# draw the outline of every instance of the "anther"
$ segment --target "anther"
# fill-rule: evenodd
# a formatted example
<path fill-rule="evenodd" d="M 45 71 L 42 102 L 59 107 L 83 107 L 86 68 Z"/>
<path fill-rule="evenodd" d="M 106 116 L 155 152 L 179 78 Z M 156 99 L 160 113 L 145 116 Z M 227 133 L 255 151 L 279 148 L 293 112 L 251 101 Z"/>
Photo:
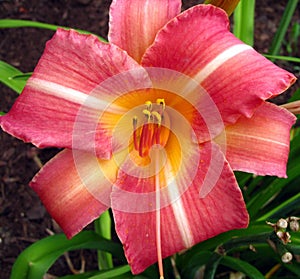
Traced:
<path fill-rule="evenodd" d="M 165 108 L 165 100 L 164 99 L 160 99 L 160 98 L 156 100 L 156 104 L 161 106 L 164 111 Z"/>
<path fill-rule="evenodd" d="M 138 150 L 139 147 L 137 133 L 137 123 L 138 119 L 137 116 L 134 116 L 133 119 L 133 141 L 135 149 Z"/>
<path fill-rule="evenodd" d="M 146 108 L 149 112 L 150 111 L 152 110 L 152 102 L 151 101 L 147 101 L 145 102 Z"/>
<path fill-rule="evenodd" d="M 156 111 L 152 111 L 151 114 L 156 120 L 158 125 L 160 126 L 162 121 L 162 116 Z"/>
<path fill-rule="evenodd" d="M 133 119 L 133 128 L 136 129 L 138 120 L 137 116 L 134 116 Z"/>
<path fill-rule="evenodd" d="M 151 112 L 149 110 L 145 109 L 141 112 L 146 116 L 147 120 L 148 121 L 149 121 L 151 117 Z"/>

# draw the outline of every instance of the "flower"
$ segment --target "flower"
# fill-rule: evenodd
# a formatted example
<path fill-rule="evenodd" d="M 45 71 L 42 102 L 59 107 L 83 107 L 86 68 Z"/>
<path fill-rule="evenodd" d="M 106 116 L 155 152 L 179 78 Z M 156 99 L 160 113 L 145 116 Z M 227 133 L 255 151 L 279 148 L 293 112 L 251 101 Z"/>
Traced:
<path fill-rule="evenodd" d="M 198 5 L 180 14 L 181 1 L 175 0 L 139 0 L 113 0 L 110 11 L 109 43 L 100 42 L 97 37 L 59 29 L 46 46 L 44 53 L 22 93 L 8 114 L 0 117 L 1 128 L 16 137 L 40 147 L 54 146 L 64 149 L 44 166 L 31 182 L 31 186 L 37 193 L 52 216 L 62 228 L 68 237 L 72 237 L 111 206 L 117 233 L 124 246 L 125 253 L 133 273 L 139 273 L 157 260 L 162 277 L 162 258 L 166 257 L 225 231 L 247 227 L 248 216 L 241 192 L 234 176 L 233 169 L 264 175 L 286 176 L 286 165 L 289 149 L 289 130 L 296 119 L 286 110 L 264 101 L 286 90 L 296 80 L 293 75 L 279 68 L 233 36 L 229 31 L 228 17 L 224 11 L 211 5 Z"/>

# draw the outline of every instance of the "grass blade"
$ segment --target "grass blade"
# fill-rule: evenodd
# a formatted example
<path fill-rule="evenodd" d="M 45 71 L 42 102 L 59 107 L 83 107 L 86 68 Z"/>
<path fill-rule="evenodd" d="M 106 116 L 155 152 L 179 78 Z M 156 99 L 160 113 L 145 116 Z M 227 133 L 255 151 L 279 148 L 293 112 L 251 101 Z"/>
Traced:
<path fill-rule="evenodd" d="M 38 28 L 47 29 L 55 31 L 59 28 L 67 29 L 68 30 L 73 28 L 62 26 L 61 26 L 50 24 L 35 21 L 25 20 L 5 19 L 1 19 L 0 22 L 0 29 L 3 28 L 14 28 L 29 27 L 33 27 Z M 93 33 L 84 30 L 78 29 L 74 29 L 80 33 L 85 34 L 91 34 Z M 101 37 L 96 35 L 101 41 L 106 42 L 108 41 Z"/>
<path fill-rule="evenodd" d="M 228 256 L 224 256 L 221 260 L 221 264 L 231 268 L 234 270 L 239 271 L 245 274 L 251 279 L 265 279 L 265 277 L 252 265 L 242 260 Z"/>
<path fill-rule="evenodd" d="M 279 52 L 282 44 L 288 27 L 291 21 L 293 15 L 298 4 L 298 0 L 289 0 L 287 4 L 282 17 L 278 28 L 271 45 L 269 52 L 270 55 L 277 55 Z"/>
<path fill-rule="evenodd" d="M 94 223 L 96 233 L 100 235 L 102 237 L 106 239 L 111 239 L 111 219 L 109 211 L 107 210 L 97 219 L 96 219 Z M 104 252 L 100 250 L 98 250 L 98 266 L 100 270 L 112 268 L 113 266 L 112 255 L 109 253 Z"/>
<path fill-rule="evenodd" d="M 93 231 L 83 231 L 71 239 L 69 241 L 64 234 L 53 235 L 36 242 L 23 251 L 19 256 L 14 264 L 10 278 L 13 279 L 42 278 L 47 271 L 57 258 L 67 251 L 79 249 L 97 249 L 112 253 L 114 255 L 122 261 L 126 262 L 124 255 L 123 250 L 121 245 L 102 238 Z"/>
<path fill-rule="evenodd" d="M 278 59 L 276 60 L 281 60 L 291 62 L 300 63 L 300 58 L 296 57 L 283 56 L 277 55 L 272 55 L 264 54 L 265 57 L 273 60 Z"/>
<path fill-rule="evenodd" d="M 253 46 L 254 42 L 254 24 L 255 4 L 255 0 L 242 0 L 238 5 L 234 12 L 234 27 L 233 32 L 235 35 L 237 37 L 247 44 L 251 46 Z"/>
<path fill-rule="evenodd" d="M 15 80 L 14 77 L 17 76 L 23 75 L 23 73 L 16 68 L 7 63 L 3 61 L 0 61 L 0 82 L 4 83 L 5 85 L 9 87 L 13 90 L 19 94 L 21 93 L 26 83 L 26 81 L 24 80 Z"/>

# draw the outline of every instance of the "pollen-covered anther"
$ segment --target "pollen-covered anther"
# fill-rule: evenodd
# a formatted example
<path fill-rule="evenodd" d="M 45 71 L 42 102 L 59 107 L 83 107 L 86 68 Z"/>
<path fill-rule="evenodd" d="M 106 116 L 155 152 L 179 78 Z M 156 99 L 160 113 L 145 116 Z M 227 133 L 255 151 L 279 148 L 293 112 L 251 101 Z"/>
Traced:
<path fill-rule="evenodd" d="M 157 99 L 155 104 L 149 101 L 145 102 L 146 108 L 142 110 L 143 118 L 143 123 L 141 123 L 139 127 L 138 122 L 138 118 L 135 116 L 133 119 L 133 138 L 134 148 L 138 151 L 140 156 L 143 157 L 148 156 L 150 150 L 154 145 L 158 145 L 165 146 L 167 142 L 169 134 L 169 122 L 165 123 L 167 118 L 164 114 L 165 108 L 165 104 L 164 99 Z M 163 125 L 168 123 L 167 128 Z"/>

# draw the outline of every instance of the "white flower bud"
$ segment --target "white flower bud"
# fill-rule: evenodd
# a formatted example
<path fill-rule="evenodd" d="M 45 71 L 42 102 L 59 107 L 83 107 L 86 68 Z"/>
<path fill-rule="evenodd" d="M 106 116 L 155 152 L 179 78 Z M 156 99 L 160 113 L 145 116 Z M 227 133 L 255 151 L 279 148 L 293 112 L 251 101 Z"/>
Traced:
<path fill-rule="evenodd" d="M 289 252 L 287 252 L 283 254 L 281 258 L 282 262 L 284 263 L 288 263 L 293 259 L 293 255 Z"/>
<path fill-rule="evenodd" d="M 289 225 L 291 230 L 296 232 L 299 231 L 299 222 L 300 218 L 292 216 L 293 217 L 289 217 Z"/>
<path fill-rule="evenodd" d="M 288 227 L 288 223 L 286 219 L 281 218 L 281 219 L 278 220 L 276 224 L 277 228 L 282 229 L 286 229 Z"/>

